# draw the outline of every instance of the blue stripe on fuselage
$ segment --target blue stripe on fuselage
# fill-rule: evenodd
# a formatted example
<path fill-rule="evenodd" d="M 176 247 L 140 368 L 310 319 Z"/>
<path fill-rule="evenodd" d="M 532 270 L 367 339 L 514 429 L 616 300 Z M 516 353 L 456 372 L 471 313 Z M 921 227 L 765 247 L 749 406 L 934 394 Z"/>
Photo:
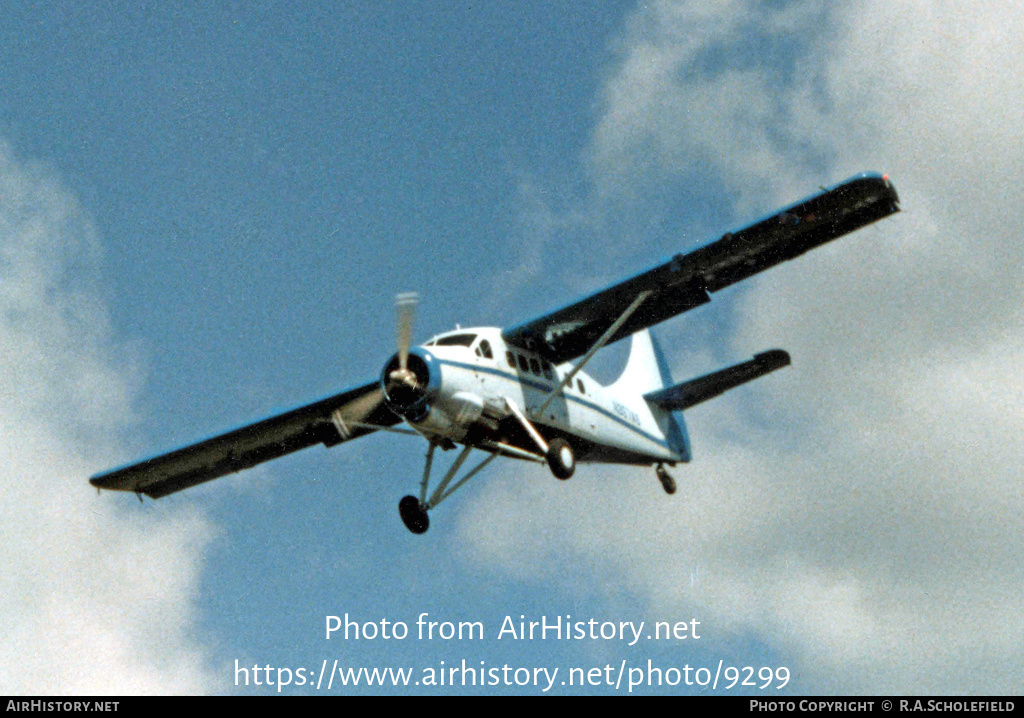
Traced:
<path fill-rule="evenodd" d="M 543 391 L 549 392 L 555 388 L 556 383 L 546 384 L 534 380 L 522 378 L 520 374 L 506 371 L 501 369 L 443 359 L 435 355 L 435 359 L 441 364 L 472 371 L 477 371 L 494 375 Z M 570 400 L 587 407 L 607 417 L 658 445 L 667 449 L 671 448 L 665 439 L 652 435 L 621 417 L 594 403 L 567 393 L 563 390 L 562 394 L 566 400 Z"/>

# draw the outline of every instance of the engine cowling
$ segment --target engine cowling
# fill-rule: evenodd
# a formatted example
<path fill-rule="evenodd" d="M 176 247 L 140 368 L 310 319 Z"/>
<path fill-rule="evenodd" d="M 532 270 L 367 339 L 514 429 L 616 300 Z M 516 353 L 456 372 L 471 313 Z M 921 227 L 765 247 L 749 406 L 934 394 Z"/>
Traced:
<path fill-rule="evenodd" d="M 420 429 L 428 433 L 446 437 L 456 441 L 463 439 L 471 428 L 480 423 L 488 426 L 494 422 L 485 416 L 486 408 L 484 399 L 476 393 L 452 386 L 446 391 L 442 389 L 441 366 L 425 348 L 417 347 L 409 352 L 404 370 L 398 354 L 392 357 L 382 370 L 381 385 L 385 402 L 389 409 Z"/>
<path fill-rule="evenodd" d="M 423 350 L 415 349 L 408 352 L 405 369 L 402 368 L 399 354 L 395 354 L 384 367 L 380 379 L 385 403 L 389 409 L 412 423 L 417 423 L 425 419 L 430 410 L 430 401 L 439 384 L 439 372 L 431 355 Z"/>

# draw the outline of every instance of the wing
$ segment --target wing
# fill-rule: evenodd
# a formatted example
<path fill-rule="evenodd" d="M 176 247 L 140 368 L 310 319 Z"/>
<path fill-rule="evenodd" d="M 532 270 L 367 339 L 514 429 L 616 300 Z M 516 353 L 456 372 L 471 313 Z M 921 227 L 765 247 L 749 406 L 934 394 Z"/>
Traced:
<path fill-rule="evenodd" d="M 898 211 L 898 195 L 886 177 L 873 174 L 863 174 L 803 200 L 747 227 L 731 233 L 688 254 L 680 254 L 663 264 L 547 315 L 505 330 L 502 335 L 507 343 L 536 351 L 556 364 L 581 356 L 603 335 L 643 292 L 651 292 L 609 339 L 610 343 L 709 301 L 709 293 L 714 292 Z"/>
<path fill-rule="evenodd" d="M 388 428 L 402 421 L 383 404 L 379 382 L 373 382 L 319 401 L 174 451 L 131 465 L 91 477 L 90 483 L 100 488 L 138 492 L 154 498 L 159 498 L 206 481 L 226 475 L 319 443 L 330 446 L 376 431 L 375 427 Z"/>

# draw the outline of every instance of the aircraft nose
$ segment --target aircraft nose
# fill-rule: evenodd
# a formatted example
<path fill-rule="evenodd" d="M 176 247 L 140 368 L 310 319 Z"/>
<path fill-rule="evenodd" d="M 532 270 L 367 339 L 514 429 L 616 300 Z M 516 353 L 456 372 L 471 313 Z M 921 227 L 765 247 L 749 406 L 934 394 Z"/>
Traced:
<path fill-rule="evenodd" d="M 431 392 L 437 386 L 439 381 L 433 356 L 420 346 L 408 350 L 403 367 L 402 356 L 398 353 L 394 354 L 384 367 L 380 379 L 385 401 L 390 409 L 401 416 L 411 420 L 425 412 Z"/>

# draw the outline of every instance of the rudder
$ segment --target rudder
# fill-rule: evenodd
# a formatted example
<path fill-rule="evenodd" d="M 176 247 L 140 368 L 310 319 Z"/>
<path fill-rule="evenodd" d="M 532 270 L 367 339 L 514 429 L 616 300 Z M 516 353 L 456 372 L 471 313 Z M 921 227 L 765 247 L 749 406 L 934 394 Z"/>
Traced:
<path fill-rule="evenodd" d="M 667 362 L 658 342 L 650 331 L 646 329 L 632 334 L 629 358 L 621 375 L 612 386 L 617 390 L 642 395 L 672 386 L 674 382 Z M 691 461 L 692 455 L 689 438 L 682 412 L 676 411 L 669 411 L 648 402 L 652 412 L 659 423 L 664 420 L 664 431 L 669 448 L 685 462 Z"/>

